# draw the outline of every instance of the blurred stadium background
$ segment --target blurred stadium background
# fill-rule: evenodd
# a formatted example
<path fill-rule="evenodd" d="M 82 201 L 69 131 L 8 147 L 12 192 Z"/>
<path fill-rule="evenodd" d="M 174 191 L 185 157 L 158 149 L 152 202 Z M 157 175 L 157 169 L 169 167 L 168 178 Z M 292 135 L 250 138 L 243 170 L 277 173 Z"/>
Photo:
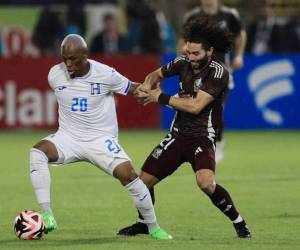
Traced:
<path fill-rule="evenodd" d="M 114 67 L 132 80 L 143 81 L 145 75 L 176 55 L 176 42 L 180 34 L 184 13 L 198 5 L 198 0 L 102 0 L 59 1 L 55 0 L 0 0 L 0 171 L 0 248 L 7 249 L 46 248 L 73 249 L 99 249 L 99 244 L 104 249 L 153 249 L 159 247 L 166 249 L 299 249 L 300 207 L 300 159 L 300 0 L 274 0 L 264 1 L 272 7 L 272 19 L 277 26 L 277 39 L 272 42 L 275 49 L 260 53 L 246 49 L 244 67 L 234 73 L 235 87 L 231 93 L 225 112 L 226 139 L 225 158 L 218 167 L 217 179 L 227 185 L 240 209 L 248 220 L 255 237 L 249 242 L 235 240 L 228 224 L 211 206 L 205 197 L 197 192 L 192 171 L 185 166 L 157 188 L 157 212 L 161 224 L 175 236 L 175 241 L 171 243 L 154 242 L 145 237 L 134 239 L 115 238 L 116 229 L 135 221 L 135 212 L 126 192 L 112 180 L 93 168 L 87 168 L 85 164 L 73 164 L 79 167 L 52 169 L 54 206 L 60 225 L 59 232 L 48 235 L 47 239 L 35 244 L 17 242 L 12 230 L 13 218 L 23 209 L 37 209 L 28 174 L 28 154 L 30 146 L 57 128 L 56 100 L 47 83 L 47 74 L 51 66 L 60 61 L 59 48 L 62 37 L 70 33 L 82 34 L 92 48 L 93 39 L 103 28 L 105 16 L 113 17 L 118 38 L 117 46 L 100 52 L 91 49 L 91 57 Z M 157 105 L 142 106 L 133 99 L 116 96 L 121 142 L 133 160 L 137 171 L 154 145 L 156 145 L 170 125 L 174 111 Z M 258 9 L 263 1 L 223 0 L 223 4 L 238 9 L 250 37 L 252 23 L 262 17 Z M 164 89 L 171 94 L 177 91 L 176 78 L 165 82 Z"/>

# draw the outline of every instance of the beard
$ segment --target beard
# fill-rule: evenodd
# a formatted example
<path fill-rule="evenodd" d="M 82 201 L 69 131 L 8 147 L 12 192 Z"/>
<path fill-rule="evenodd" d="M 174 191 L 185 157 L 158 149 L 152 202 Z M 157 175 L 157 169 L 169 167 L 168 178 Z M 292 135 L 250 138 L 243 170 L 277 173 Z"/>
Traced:
<path fill-rule="evenodd" d="M 193 62 L 192 67 L 194 70 L 199 70 L 205 66 L 206 66 L 207 62 L 208 64 L 209 59 L 207 55 L 206 54 L 203 58 L 197 61 Z"/>

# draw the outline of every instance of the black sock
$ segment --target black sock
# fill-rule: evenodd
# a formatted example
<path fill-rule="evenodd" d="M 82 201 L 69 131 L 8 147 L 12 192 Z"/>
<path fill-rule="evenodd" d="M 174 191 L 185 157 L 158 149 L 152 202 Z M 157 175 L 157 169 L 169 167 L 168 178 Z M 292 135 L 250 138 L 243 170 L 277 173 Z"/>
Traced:
<path fill-rule="evenodd" d="M 150 187 L 152 188 L 149 188 L 150 196 L 151 194 L 152 203 L 154 206 L 155 200 L 155 198 L 154 187 Z M 138 215 L 139 219 L 143 220 L 144 219 L 141 213 L 138 211 Z"/>
<path fill-rule="evenodd" d="M 239 215 L 229 194 L 223 187 L 217 184 L 214 192 L 211 196 L 210 194 L 210 198 L 213 204 L 220 210 L 232 221 L 236 220 Z"/>

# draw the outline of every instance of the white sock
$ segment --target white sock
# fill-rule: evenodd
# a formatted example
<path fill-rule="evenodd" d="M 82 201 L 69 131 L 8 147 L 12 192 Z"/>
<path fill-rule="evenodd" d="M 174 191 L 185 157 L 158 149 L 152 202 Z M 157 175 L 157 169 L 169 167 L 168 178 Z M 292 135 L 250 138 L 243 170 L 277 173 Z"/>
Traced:
<path fill-rule="evenodd" d="M 148 189 L 145 184 L 141 181 L 139 177 L 138 177 L 130 183 L 126 185 L 126 187 L 130 193 L 132 197 L 136 207 L 140 212 L 142 215 L 144 219 L 143 223 L 147 224 L 149 231 L 150 231 L 154 228 L 159 227 L 158 223 L 157 225 L 156 217 L 150 194 Z"/>
<path fill-rule="evenodd" d="M 50 187 L 51 181 L 50 172 L 48 166 L 48 159 L 44 152 L 40 150 L 33 148 L 30 151 L 30 174 L 31 180 L 35 193 L 38 202 L 40 206 L 42 211 L 51 211 L 50 204 Z"/>

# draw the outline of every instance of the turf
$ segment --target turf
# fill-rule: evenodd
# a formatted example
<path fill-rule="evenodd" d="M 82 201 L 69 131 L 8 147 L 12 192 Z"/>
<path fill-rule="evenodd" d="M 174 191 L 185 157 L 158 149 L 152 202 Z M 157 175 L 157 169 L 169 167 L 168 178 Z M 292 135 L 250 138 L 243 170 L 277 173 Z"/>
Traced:
<path fill-rule="evenodd" d="M 223 249 L 300 249 L 300 238 L 299 234 L 300 222 L 300 131 L 273 131 L 245 132 L 226 132 L 226 159 L 217 167 L 217 181 L 229 190 L 239 210 L 246 219 L 253 232 L 253 238 L 244 240 L 237 239 L 229 222 L 214 208 L 206 197 L 197 188 L 193 172 L 188 165 L 184 165 L 172 176 L 156 187 L 156 210 L 160 225 L 175 237 L 173 241 L 155 241 L 146 236 L 127 238 L 115 236 L 118 229 L 135 221 L 136 213 L 131 199 L 125 190 L 117 181 L 87 163 L 71 164 L 61 168 L 52 168 L 52 191 L 53 207 L 60 229 L 45 236 L 40 241 L 19 241 L 13 233 L 14 218 L 22 209 L 38 209 L 32 189 L 28 172 L 28 151 L 33 144 L 48 134 L 48 132 L 34 132 L 0 133 L 0 150 L 1 154 L 0 169 L 0 249 L 105 249 Z M 164 133 L 160 131 L 120 131 L 120 142 L 134 161 L 137 171 L 150 150 L 159 142 Z"/>

